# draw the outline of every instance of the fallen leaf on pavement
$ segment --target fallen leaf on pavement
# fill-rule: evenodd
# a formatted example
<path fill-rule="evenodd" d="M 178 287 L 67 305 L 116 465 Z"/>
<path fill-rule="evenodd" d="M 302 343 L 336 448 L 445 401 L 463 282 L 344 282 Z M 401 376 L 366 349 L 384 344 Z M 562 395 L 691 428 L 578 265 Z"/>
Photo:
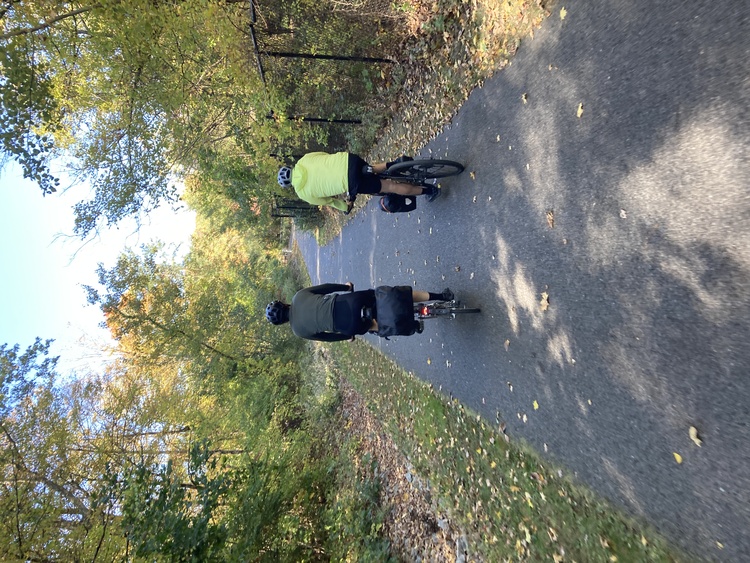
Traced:
<path fill-rule="evenodd" d="M 583 104 L 581 103 L 579 103 L 576 114 L 579 119 L 582 115 L 584 110 L 583 109 Z"/>
<path fill-rule="evenodd" d="M 550 228 L 554 228 L 554 211 L 549 209 L 546 213 L 546 217 L 548 225 Z"/>
<path fill-rule="evenodd" d="M 541 295 L 542 298 L 540 302 L 540 307 L 542 311 L 546 311 L 548 309 L 549 305 L 549 297 L 547 292 L 542 292 Z"/>
<path fill-rule="evenodd" d="M 680 464 L 682 463 L 683 459 L 681 455 L 675 452 L 673 452 L 674 457 L 677 463 Z"/>
<path fill-rule="evenodd" d="M 689 430 L 689 435 L 691 439 L 698 447 L 702 447 L 702 440 L 699 438 L 697 429 L 693 426 L 691 426 Z"/>
<path fill-rule="evenodd" d="M 560 11 L 560 19 L 563 20 L 564 20 L 567 14 L 567 11 L 563 6 Z"/>

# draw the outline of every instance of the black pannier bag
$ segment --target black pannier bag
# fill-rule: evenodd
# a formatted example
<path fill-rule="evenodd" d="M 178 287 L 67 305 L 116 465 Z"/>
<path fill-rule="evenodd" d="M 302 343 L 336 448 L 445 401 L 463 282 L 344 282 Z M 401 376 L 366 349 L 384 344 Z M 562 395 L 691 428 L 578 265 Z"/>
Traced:
<path fill-rule="evenodd" d="M 381 210 L 390 213 L 403 213 L 415 210 L 417 206 L 417 200 L 416 196 L 407 196 L 399 194 L 386 194 L 380 198 L 380 202 Z"/>
<path fill-rule="evenodd" d="M 375 291 L 378 330 L 377 334 L 382 337 L 397 336 L 411 336 L 419 329 L 419 322 L 414 319 L 412 290 L 410 286 L 378 286 Z"/>

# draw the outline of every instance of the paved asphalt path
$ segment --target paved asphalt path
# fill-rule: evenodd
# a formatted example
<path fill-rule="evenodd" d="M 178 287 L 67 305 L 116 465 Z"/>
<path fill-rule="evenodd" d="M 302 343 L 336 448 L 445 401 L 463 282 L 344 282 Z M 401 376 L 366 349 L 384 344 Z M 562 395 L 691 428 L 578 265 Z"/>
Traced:
<path fill-rule="evenodd" d="M 482 316 L 431 322 L 422 336 L 371 341 L 408 370 L 449 392 L 493 422 L 499 412 L 512 437 L 520 437 L 612 501 L 648 521 L 694 555 L 717 560 L 750 562 L 750 23 L 750 3 L 740 0 L 665 1 L 661 0 L 572 0 L 552 6 L 552 16 L 521 47 L 511 65 L 474 92 L 450 125 L 421 154 L 463 161 L 468 169 L 461 177 L 441 182 L 447 193 L 432 204 L 422 201 L 410 216 L 379 213 L 373 200 L 331 245 L 318 249 L 309 237 L 300 237 L 313 281 L 353 281 L 359 289 L 382 284 L 409 284 L 435 291 L 449 285 L 468 305 L 482 305 Z M 704 443 L 698 448 L 688 436 L 690 426 L 696 426 Z M 541 293 L 548 293 L 549 309 L 540 308 Z M 554 228 L 548 225 L 547 211 L 554 213 Z"/>

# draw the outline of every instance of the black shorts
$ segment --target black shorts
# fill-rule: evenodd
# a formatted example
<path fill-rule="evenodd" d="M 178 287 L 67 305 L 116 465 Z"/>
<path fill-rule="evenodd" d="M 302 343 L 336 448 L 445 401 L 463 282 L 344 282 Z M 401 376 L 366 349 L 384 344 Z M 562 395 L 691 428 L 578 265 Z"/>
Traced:
<path fill-rule="evenodd" d="M 375 304 L 375 291 L 371 289 L 369 290 L 358 291 L 347 293 L 337 294 L 335 299 L 333 312 L 335 332 L 346 335 L 361 335 L 367 333 L 371 325 L 371 320 L 364 320 L 362 317 L 362 308 L 367 307 L 374 308 Z"/>
<path fill-rule="evenodd" d="M 350 153 L 348 157 L 348 192 L 351 199 L 358 194 L 376 194 L 380 192 L 381 188 L 381 184 L 380 179 L 374 174 L 363 173 L 363 168 L 369 164 L 358 156 Z"/>

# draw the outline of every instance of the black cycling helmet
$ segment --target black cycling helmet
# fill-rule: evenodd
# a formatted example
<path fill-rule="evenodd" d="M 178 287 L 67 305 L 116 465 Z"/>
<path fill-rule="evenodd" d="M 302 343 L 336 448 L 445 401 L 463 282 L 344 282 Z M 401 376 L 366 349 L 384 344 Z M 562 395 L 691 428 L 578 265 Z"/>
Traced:
<path fill-rule="evenodd" d="M 279 185 L 285 188 L 289 188 L 292 187 L 292 181 L 291 183 L 292 173 L 292 169 L 286 166 L 282 166 L 279 170 L 277 178 Z"/>
<path fill-rule="evenodd" d="M 280 301 L 273 301 L 267 305 L 265 312 L 266 317 L 268 321 L 275 325 L 283 324 L 289 320 L 289 316 L 288 312 L 290 306 Z"/>

